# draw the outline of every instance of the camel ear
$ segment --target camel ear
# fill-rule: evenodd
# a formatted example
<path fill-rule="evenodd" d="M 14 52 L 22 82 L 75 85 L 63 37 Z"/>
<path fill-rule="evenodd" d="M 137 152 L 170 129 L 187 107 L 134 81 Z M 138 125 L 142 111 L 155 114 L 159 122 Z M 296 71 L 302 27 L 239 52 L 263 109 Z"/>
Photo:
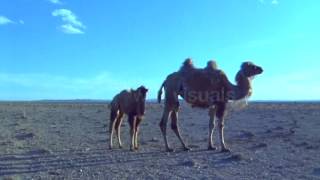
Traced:
<path fill-rule="evenodd" d="M 243 62 L 241 66 L 241 69 L 245 70 L 250 64 L 250 62 Z"/>
<path fill-rule="evenodd" d="M 145 97 L 147 92 L 148 92 L 148 89 L 143 86 L 141 86 L 137 89 L 140 94 L 144 97 Z"/>
<path fill-rule="evenodd" d="M 247 62 L 243 62 L 245 63 L 242 63 L 241 67 L 241 71 L 245 74 L 244 75 L 248 77 L 249 75 L 250 77 L 250 70 L 249 66 L 253 63 Z"/>

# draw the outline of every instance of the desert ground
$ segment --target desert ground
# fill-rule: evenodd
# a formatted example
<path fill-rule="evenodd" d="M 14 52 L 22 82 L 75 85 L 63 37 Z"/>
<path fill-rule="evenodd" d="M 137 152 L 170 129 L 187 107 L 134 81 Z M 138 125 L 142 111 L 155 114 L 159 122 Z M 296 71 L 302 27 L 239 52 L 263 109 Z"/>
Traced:
<path fill-rule="evenodd" d="M 183 137 L 192 150 L 188 152 L 182 151 L 181 145 L 168 124 L 168 134 L 169 142 L 176 151 L 169 153 L 165 152 L 163 140 L 158 124 L 162 113 L 163 104 L 148 102 L 144 121 L 142 122 L 139 136 L 140 144 L 140 149 L 137 153 L 129 151 L 129 126 L 125 118 L 122 128 L 123 149 L 118 148 L 116 138 L 114 141 L 115 149 L 108 150 L 108 142 L 109 111 L 107 103 L 63 102 L 1 102 L 0 107 L 0 179 L 229 179 L 320 179 L 320 103 L 270 102 L 249 102 L 248 106 L 241 109 L 229 107 L 229 111 L 225 121 L 225 137 L 227 145 L 231 149 L 231 153 L 222 153 L 218 151 L 207 151 L 208 131 L 208 115 L 207 110 L 192 108 L 183 103 L 179 115 L 179 123 Z M 218 147 L 217 131 L 215 130 L 215 142 Z"/>

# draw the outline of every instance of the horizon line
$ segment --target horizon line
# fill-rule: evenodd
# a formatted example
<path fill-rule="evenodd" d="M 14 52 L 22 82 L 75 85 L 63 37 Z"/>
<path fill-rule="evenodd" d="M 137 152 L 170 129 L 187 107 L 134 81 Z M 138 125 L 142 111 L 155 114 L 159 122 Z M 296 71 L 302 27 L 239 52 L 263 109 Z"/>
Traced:
<path fill-rule="evenodd" d="M 113 99 L 43 99 L 25 100 L 21 99 L 17 100 L 1 100 L 0 98 L 0 103 L 7 102 L 109 102 Z M 272 100 L 267 100 L 263 99 L 261 100 L 247 100 L 250 102 L 254 102 L 252 103 L 259 102 L 320 102 L 320 99 L 311 100 L 305 99 L 306 100 L 300 99 L 289 99 L 291 100 L 286 99 Z M 156 98 L 152 98 L 150 99 L 146 99 L 147 102 L 153 102 L 158 100 Z M 179 99 L 179 101 L 184 101 L 183 99 Z"/>

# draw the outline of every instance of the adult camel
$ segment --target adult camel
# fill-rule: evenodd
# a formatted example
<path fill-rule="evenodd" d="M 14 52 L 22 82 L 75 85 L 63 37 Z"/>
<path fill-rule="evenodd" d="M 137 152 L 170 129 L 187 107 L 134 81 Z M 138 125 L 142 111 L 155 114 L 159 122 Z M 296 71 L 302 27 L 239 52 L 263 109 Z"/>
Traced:
<path fill-rule="evenodd" d="M 222 152 L 227 152 L 231 151 L 226 146 L 224 140 L 224 118 L 228 101 L 234 101 L 249 97 L 252 93 L 251 82 L 252 77 L 263 72 L 262 68 L 250 62 L 244 62 L 236 75 L 236 85 L 233 85 L 228 79 L 224 72 L 218 69 L 214 61 L 209 61 L 206 68 L 200 69 L 194 67 L 191 59 L 186 59 L 183 64 L 180 70 L 171 74 L 169 74 L 161 86 L 158 95 L 158 102 L 161 102 L 162 89 L 164 89 L 165 93 L 164 111 L 159 125 L 165 142 L 166 150 L 170 152 L 173 151 L 168 144 L 166 130 L 168 119 L 171 116 L 171 128 L 179 139 L 185 151 L 190 149 L 184 142 L 180 134 L 178 123 L 178 119 L 179 101 L 178 96 L 180 96 L 189 104 L 194 107 L 209 109 L 209 135 L 208 150 L 216 150 L 216 147 L 213 146 L 212 137 L 215 124 L 215 117 L 217 117 L 218 128 L 219 132 L 219 138 Z"/>

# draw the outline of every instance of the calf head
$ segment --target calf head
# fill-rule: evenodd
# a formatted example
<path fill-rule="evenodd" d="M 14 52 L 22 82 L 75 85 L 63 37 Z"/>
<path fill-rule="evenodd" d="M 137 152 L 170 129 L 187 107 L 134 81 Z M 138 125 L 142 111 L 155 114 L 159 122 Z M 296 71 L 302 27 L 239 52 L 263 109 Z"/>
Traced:
<path fill-rule="evenodd" d="M 148 90 L 146 87 L 142 86 L 141 86 L 135 90 L 134 93 L 137 115 L 139 116 L 143 116 L 145 113 L 145 105 L 146 97 Z"/>

